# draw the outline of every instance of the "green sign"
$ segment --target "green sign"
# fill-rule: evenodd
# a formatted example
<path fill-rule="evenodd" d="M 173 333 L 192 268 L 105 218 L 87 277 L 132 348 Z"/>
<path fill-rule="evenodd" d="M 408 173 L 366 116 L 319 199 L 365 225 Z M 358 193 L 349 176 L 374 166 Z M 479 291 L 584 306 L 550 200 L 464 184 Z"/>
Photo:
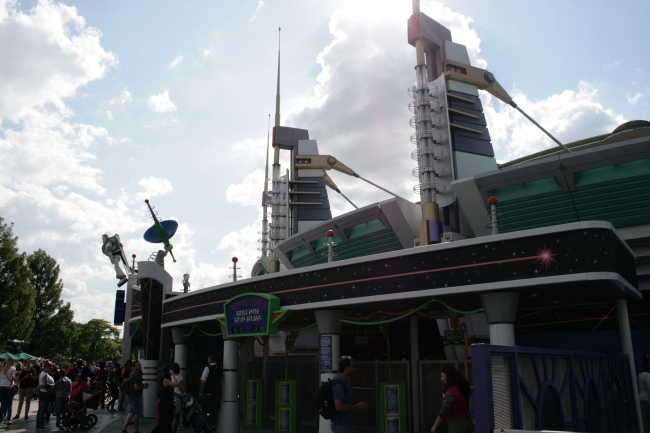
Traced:
<path fill-rule="evenodd" d="M 296 395 L 296 380 L 276 380 L 276 409 L 275 432 L 290 433 L 297 433 L 297 418 Z"/>
<path fill-rule="evenodd" d="M 262 428 L 262 409 L 263 401 L 262 397 L 263 391 L 263 378 L 244 379 L 244 396 L 245 406 L 244 427 Z"/>
<path fill-rule="evenodd" d="M 281 322 L 288 317 L 291 312 L 290 310 L 280 310 L 280 298 L 275 296 L 262 293 L 246 293 L 231 298 L 224 306 L 224 317 L 217 319 L 224 325 L 226 332 L 226 337 L 230 338 L 237 337 L 249 337 L 274 335 L 278 333 L 278 327 Z"/>
<path fill-rule="evenodd" d="M 381 422 L 380 429 L 381 433 L 406 433 L 406 397 L 405 392 L 406 388 L 404 383 L 400 382 L 394 383 L 380 383 L 380 403 L 381 407 L 380 418 Z"/>

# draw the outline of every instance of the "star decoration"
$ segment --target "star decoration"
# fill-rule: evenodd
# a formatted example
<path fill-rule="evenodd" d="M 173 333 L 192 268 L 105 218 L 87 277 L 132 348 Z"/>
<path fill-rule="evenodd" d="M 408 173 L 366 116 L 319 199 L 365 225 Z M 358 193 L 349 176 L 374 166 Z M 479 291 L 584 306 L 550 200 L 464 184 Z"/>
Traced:
<path fill-rule="evenodd" d="M 535 261 L 540 263 L 548 269 L 551 263 L 557 263 L 557 261 L 553 258 L 557 255 L 552 250 L 544 245 L 543 249 L 538 250 L 539 253 Z"/>

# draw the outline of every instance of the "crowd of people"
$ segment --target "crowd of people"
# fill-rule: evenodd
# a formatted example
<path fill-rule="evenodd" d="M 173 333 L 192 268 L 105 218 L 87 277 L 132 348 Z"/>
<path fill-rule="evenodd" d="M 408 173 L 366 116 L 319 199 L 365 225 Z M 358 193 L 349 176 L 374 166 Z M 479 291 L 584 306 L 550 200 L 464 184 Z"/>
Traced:
<path fill-rule="evenodd" d="M 51 414 L 56 415 L 56 431 L 67 431 L 68 423 L 66 418 L 69 400 L 81 399 L 84 388 L 100 392 L 101 409 L 104 409 L 106 400 L 111 411 L 116 411 L 114 404 L 119 398 L 119 384 L 122 371 L 119 365 L 111 362 L 88 365 L 82 360 L 78 360 L 74 365 L 64 368 L 48 360 L 28 360 L 21 363 L 7 357 L 0 368 L 0 424 L 11 425 L 12 421 L 19 421 L 24 406 L 24 420 L 28 420 L 32 400 L 38 400 L 38 409 L 36 419 L 36 430 L 50 430 L 47 426 Z M 13 401 L 18 395 L 18 407 L 13 417 Z M 106 399 L 107 393 L 115 398 Z"/>

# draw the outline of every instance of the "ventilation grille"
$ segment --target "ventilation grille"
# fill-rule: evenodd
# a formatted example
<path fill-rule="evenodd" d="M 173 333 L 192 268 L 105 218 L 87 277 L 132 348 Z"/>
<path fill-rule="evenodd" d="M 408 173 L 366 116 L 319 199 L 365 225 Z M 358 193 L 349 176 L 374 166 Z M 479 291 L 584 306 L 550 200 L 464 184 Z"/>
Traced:
<path fill-rule="evenodd" d="M 511 399 L 510 370 L 510 359 L 503 356 L 491 356 L 492 389 L 494 420 L 494 428 L 499 429 L 501 428 L 508 429 L 512 427 L 512 415 L 511 410 L 512 406 Z"/>

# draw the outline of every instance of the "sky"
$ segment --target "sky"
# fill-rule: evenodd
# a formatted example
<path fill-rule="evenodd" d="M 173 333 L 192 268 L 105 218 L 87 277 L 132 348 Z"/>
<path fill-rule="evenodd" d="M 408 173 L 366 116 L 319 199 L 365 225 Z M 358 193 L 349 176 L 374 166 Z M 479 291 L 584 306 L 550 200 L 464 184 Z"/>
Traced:
<path fill-rule="evenodd" d="M 141 239 L 152 222 L 143 201 L 148 198 L 162 218 L 178 220 L 180 228 L 172 241 L 178 263 L 167 260 L 166 268 L 174 278 L 174 290 L 182 290 L 182 274 L 190 273 L 191 291 L 230 281 L 232 256 L 239 257 L 237 274 L 247 278 L 260 251 L 261 205 L 269 114 L 274 114 L 278 47 L 278 27 L 282 27 L 281 125 L 307 129 L 323 154 L 331 154 L 363 176 L 415 202 L 414 185 L 408 87 L 414 81 L 415 51 L 406 41 L 406 21 L 411 13 L 411 0 L 344 0 L 138 1 L 0 1 L 0 216 L 12 223 L 22 252 L 44 249 L 60 263 L 64 302 L 70 302 L 80 323 L 98 317 L 112 322 L 116 279 L 110 262 L 101 252 L 101 235 L 119 233 L 127 253 L 145 261 L 158 247 Z M 627 120 L 650 119 L 650 59 L 647 55 L 650 2 L 644 1 L 546 1 L 542 2 L 449 0 L 442 2 L 422 0 L 422 11 L 451 30 L 453 41 L 466 45 L 473 65 L 489 69 L 520 106 L 564 143 L 609 132 Z M 482 92 L 481 96 L 498 162 L 505 162 L 555 145 L 517 112 Z M 331 177 L 355 204 L 366 205 L 389 198 L 388 194 L 336 171 Z M 353 209 L 342 197 L 330 195 L 334 216 Z M 288 168 L 288 156 L 282 155 L 283 169 Z"/>

